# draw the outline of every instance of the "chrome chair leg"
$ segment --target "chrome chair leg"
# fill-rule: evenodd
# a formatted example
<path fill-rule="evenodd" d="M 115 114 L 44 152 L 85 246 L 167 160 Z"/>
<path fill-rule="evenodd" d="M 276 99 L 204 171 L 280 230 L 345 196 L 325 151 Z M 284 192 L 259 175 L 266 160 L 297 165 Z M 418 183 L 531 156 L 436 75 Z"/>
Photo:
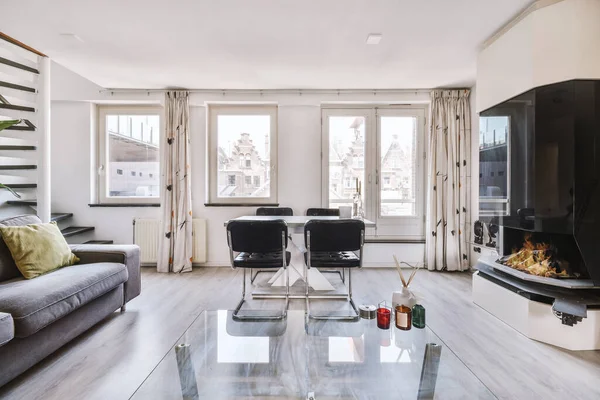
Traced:
<path fill-rule="evenodd" d="M 246 267 L 243 270 L 242 297 L 240 301 L 234 311 L 232 316 L 234 320 L 247 321 L 279 320 L 285 319 L 287 317 L 287 313 L 289 306 L 289 272 L 287 267 L 283 269 L 286 276 L 286 290 L 285 307 L 282 313 L 275 315 L 268 316 L 266 315 L 262 316 L 258 315 L 238 315 L 245 301 L 246 287 Z"/>
<path fill-rule="evenodd" d="M 351 268 L 348 268 L 348 299 L 351 306 L 355 314 L 349 315 L 314 315 L 310 313 L 309 289 L 308 272 L 308 268 L 306 268 L 305 280 L 306 284 L 306 293 L 305 291 L 306 299 L 306 312 L 309 319 L 320 320 L 334 320 L 353 321 L 357 321 L 360 317 L 360 316 L 352 297 L 351 272 Z"/>

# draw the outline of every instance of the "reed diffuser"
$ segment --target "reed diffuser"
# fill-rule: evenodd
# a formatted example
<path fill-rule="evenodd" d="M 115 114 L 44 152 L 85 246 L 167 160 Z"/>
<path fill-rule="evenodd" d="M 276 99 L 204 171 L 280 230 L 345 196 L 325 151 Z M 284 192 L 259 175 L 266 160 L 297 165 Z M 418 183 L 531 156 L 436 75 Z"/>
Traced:
<path fill-rule="evenodd" d="M 399 262 L 396 256 L 393 256 L 396 266 L 396 268 L 402 283 L 402 290 L 393 292 L 392 297 L 392 306 L 394 310 L 399 306 L 403 305 L 411 309 L 416 303 L 416 299 L 409 287 L 415 276 L 420 267 L 419 265 L 413 266 L 405 262 Z M 404 264 L 412 268 L 412 271 L 407 280 L 405 277 L 400 264 Z"/>

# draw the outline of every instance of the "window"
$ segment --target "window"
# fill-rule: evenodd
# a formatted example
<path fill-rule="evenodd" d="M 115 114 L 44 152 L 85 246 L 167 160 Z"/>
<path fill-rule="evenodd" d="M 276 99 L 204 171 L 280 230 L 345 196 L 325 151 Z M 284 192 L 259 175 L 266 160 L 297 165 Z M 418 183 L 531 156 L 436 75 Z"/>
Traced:
<path fill-rule="evenodd" d="M 207 156 L 210 165 L 207 169 L 208 179 L 207 204 L 277 204 L 277 107 L 269 105 L 209 105 L 208 110 L 209 133 L 208 137 Z M 239 186 L 234 183 L 236 174 L 243 180 Z"/>
<path fill-rule="evenodd" d="M 417 154 L 424 154 L 426 108 L 414 106 L 396 106 L 394 107 L 347 108 L 327 107 L 322 109 L 322 148 L 329 150 L 323 152 L 323 190 L 322 206 L 336 208 L 342 205 L 351 205 L 353 197 L 360 185 L 365 217 L 377 223 L 377 232 L 368 229 L 367 235 L 376 234 L 383 237 L 422 238 L 424 234 L 424 210 L 425 204 L 424 187 L 426 162 Z"/>
<path fill-rule="evenodd" d="M 98 191 L 98 202 L 103 203 L 159 203 L 160 190 L 159 173 L 160 169 L 159 158 L 159 143 L 161 127 L 161 109 L 153 107 L 99 106 L 98 111 L 99 166 Z M 146 179 L 133 179 L 146 176 Z M 123 174 L 126 169 L 130 174 Z"/>

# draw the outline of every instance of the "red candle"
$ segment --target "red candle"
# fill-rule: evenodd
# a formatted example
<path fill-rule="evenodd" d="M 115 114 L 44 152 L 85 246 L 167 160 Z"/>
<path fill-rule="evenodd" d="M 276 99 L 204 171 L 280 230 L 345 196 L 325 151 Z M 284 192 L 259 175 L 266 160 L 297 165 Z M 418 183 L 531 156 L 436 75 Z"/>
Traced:
<path fill-rule="evenodd" d="M 381 307 L 377 309 L 377 324 L 378 328 L 383 329 L 388 329 L 390 328 L 391 316 L 391 310 L 385 307 Z"/>

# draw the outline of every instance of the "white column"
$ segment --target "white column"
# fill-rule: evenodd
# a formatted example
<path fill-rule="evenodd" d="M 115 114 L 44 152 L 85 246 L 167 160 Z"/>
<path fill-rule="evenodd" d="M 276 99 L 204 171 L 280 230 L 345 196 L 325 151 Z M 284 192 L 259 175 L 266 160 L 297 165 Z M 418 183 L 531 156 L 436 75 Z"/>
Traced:
<path fill-rule="evenodd" d="M 51 58 L 39 56 L 38 61 L 39 68 L 38 97 L 38 124 L 37 129 L 39 138 L 37 147 L 38 159 L 37 216 L 44 222 L 49 222 L 51 215 L 51 99 L 50 79 L 51 65 Z"/>

